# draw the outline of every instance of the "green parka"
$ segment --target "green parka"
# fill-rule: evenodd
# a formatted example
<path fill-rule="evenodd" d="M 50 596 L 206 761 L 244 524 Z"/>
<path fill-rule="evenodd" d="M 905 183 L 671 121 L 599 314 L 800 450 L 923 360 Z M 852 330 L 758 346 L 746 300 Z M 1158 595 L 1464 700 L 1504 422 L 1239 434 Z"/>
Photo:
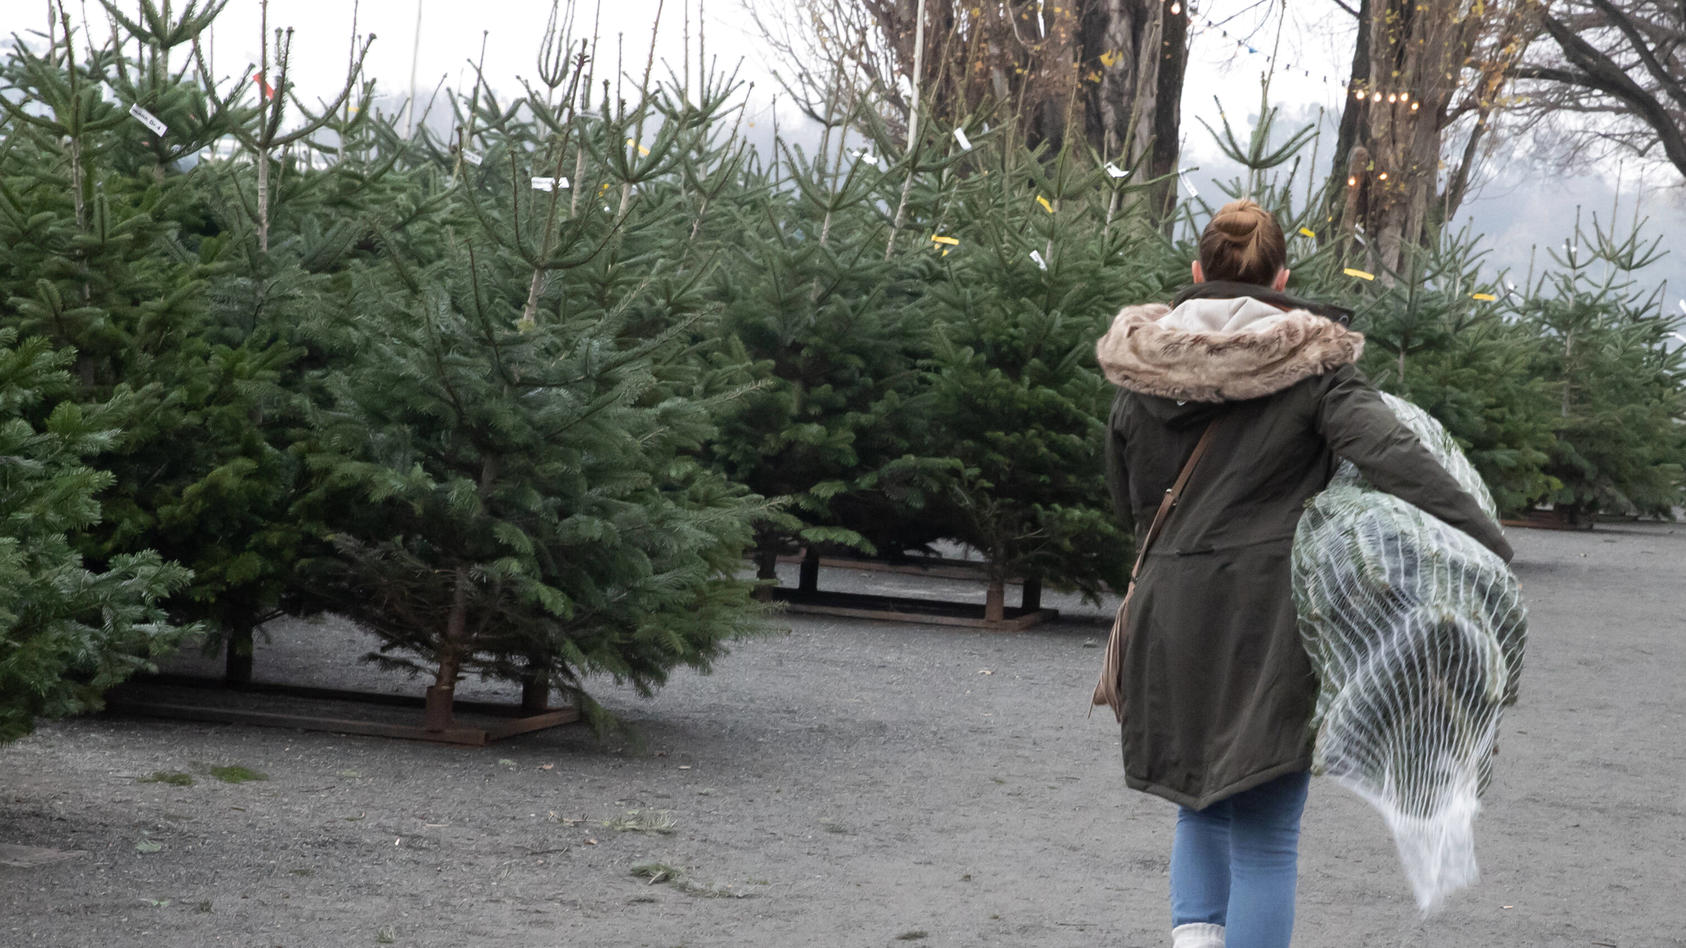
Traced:
<path fill-rule="evenodd" d="M 1393 414 L 1353 364 L 1362 351 L 1363 337 L 1320 315 L 1244 297 L 1125 308 L 1096 349 L 1107 376 L 1121 388 L 1111 412 L 1106 449 L 1108 483 L 1119 515 L 1141 535 L 1209 422 L 1221 424 L 1182 499 L 1143 564 L 1129 614 L 1122 680 L 1124 694 L 1123 757 L 1127 784 L 1197 810 L 1281 775 L 1310 767 L 1316 678 L 1299 639 L 1291 588 L 1289 551 L 1304 504 L 1325 487 L 1340 457 L 1352 461 L 1372 484 L 1465 531 L 1508 561 L 1512 554 L 1499 528 Z"/>

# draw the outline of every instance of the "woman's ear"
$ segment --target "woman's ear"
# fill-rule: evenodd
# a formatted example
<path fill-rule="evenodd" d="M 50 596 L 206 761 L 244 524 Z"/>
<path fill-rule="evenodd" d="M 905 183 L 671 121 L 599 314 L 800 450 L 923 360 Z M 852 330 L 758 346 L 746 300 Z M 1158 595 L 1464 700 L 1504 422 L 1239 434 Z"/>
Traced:
<path fill-rule="evenodd" d="M 1206 282 L 1202 266 L 1200 262 L 1197 260 L 1191 263 L 1192 282 L 1197 284 Z"/>
<path fill-rule="evenodd" d="M 1284 291 L 1286 287 L 1291 271 L 1287 268 L 1280 268 L 1276 274 L 1271 284 L 1272 289 L 1278 292 Z"/>

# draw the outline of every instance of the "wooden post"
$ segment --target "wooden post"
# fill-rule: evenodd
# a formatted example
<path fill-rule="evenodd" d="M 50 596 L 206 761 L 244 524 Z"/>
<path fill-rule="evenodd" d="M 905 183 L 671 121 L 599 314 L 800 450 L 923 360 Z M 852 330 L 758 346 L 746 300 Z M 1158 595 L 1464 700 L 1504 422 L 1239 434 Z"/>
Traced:
<path fill-rule="evenodd" d="M 817 582 L 820 564 L 820 554 L 817 547 L 809 546 L 805 550 L 799 573 L 799 591 L 806 593 L 817 593 Z"/>

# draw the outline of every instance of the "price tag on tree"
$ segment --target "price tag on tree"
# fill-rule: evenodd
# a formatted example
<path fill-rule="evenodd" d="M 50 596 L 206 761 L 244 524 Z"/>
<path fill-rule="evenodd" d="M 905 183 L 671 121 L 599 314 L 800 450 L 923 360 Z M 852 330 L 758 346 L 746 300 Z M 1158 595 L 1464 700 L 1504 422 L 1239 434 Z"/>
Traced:
<path fill-rule="evenodd" d="M 134 104 L 129 110 L 129 114 L 151 130 L 156 136 L 163 136 L 167 131 L 167 126 L 161 120 L 138 104 Z"/>

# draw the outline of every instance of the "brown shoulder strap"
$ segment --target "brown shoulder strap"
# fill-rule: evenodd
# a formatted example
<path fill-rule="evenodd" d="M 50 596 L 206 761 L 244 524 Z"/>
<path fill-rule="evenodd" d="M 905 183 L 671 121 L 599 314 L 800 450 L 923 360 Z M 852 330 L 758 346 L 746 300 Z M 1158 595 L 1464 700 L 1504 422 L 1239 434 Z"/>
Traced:
<path fill-rule="evenodd" d="M 1180 499 L 1199 461 L 1206 452 L 1221 421 L 1221 417 L 1208 424 L 1172 487 L 1165 492 L 1152 523 L 1140 544 L 1137 558 L 1131 573 L 1132 581 L 1136 577 L 1149 549 L 1159 536 L 1169 515 Z"/>

